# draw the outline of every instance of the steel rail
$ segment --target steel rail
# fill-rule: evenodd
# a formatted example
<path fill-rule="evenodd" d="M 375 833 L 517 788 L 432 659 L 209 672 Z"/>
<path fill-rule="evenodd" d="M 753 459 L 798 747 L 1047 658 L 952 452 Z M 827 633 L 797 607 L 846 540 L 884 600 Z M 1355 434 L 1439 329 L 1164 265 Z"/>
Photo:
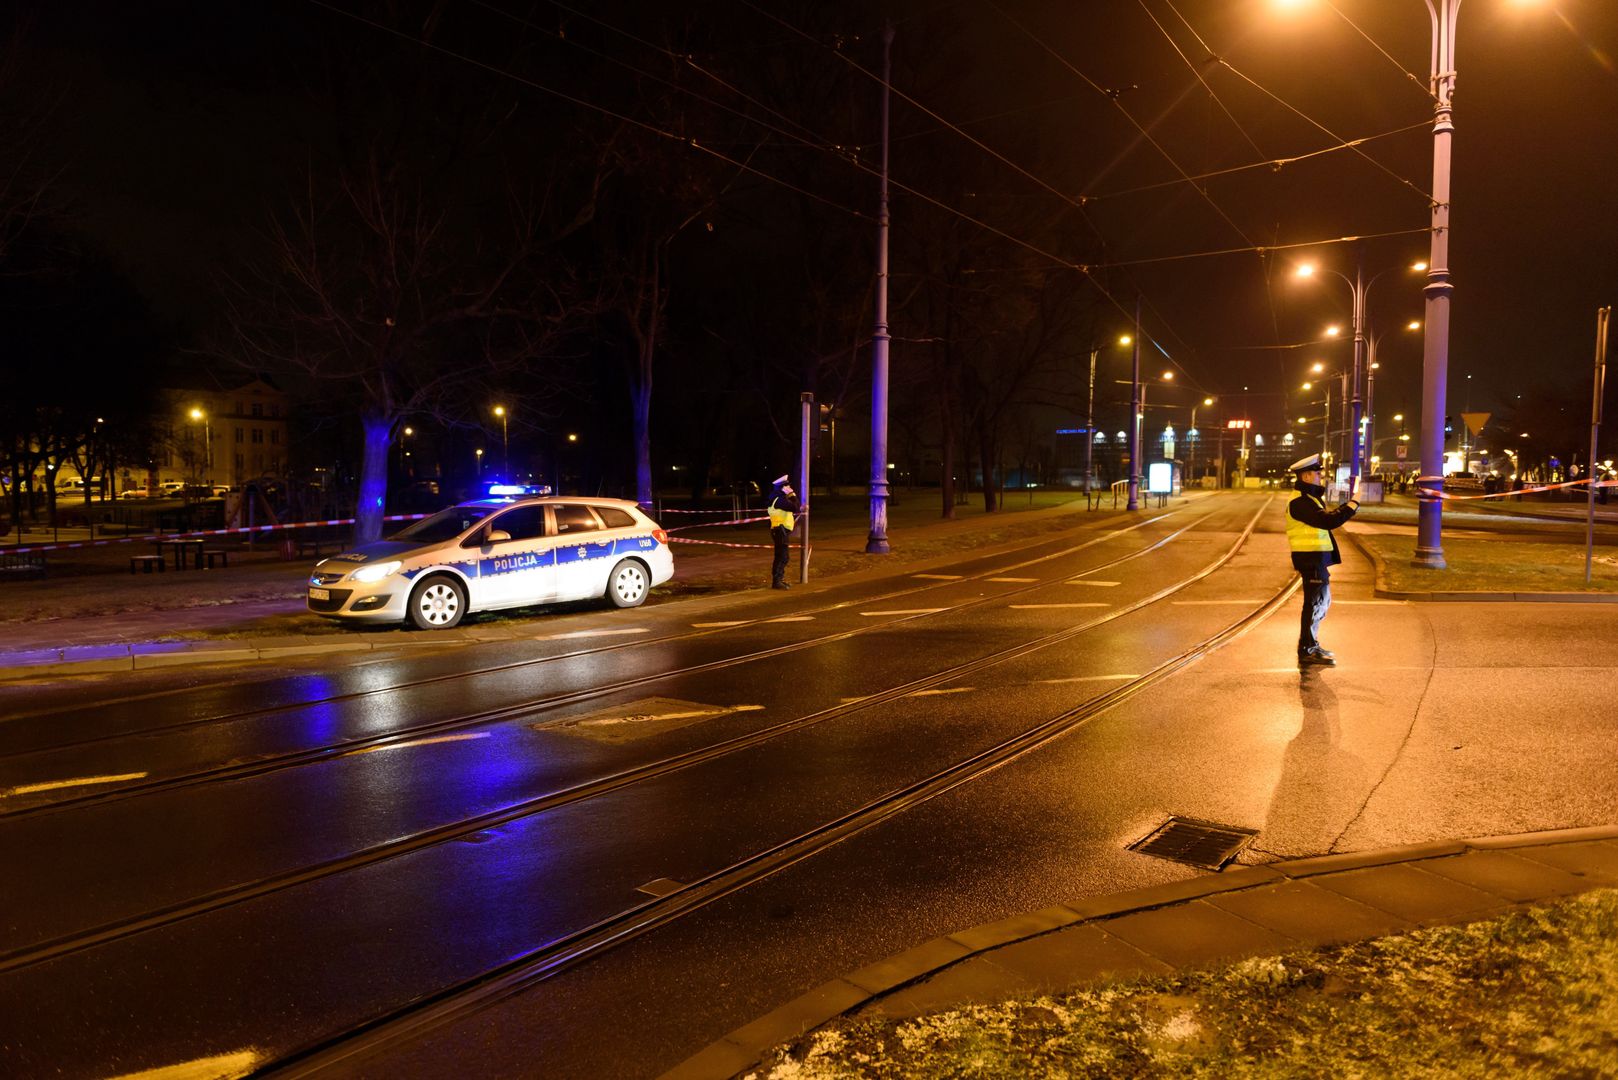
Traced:
<path fill-rule="evenodd" d="M 1148 607 L 1206 578 L 1228 562 L 1247 540 L 1268 505 L 1266 501 L 1228 551 L 1196 573 L 1135 602 L 1086 621 L 863 697 L 787 720 L 741 735 L 586 781 L 341 856 L 251 881 L 232 885 L 195 898 L 96 926 L 0 955 L 0 975 L 326 877 L 331 877 L 514 821 L 630 787 L 756 746 L 799 730 L 874 707 L 983 671 L 1066 641 Z M 1142 550 L 1085 571 L 1090 574 L 1159 549 L 1201 522 L 1194 522 Z M 976 606 L 1012 595 L 1003 593 L 962 606 Z"/>
<path fill-rule="evenodd" d="M 522 719 L 553 709 L 595 699 L 648 684 L 724 669 L 822 646 L 911 621 L 970 609 L 1049 586 L 1047 582 L 1038 582 L 932 611 L 919 612 L 782 645 L 560 694 L 537 701 L 529 701 L 407 726 L 384 732 L 181 774 L 113 786 L 14 809 L 0 809 L 0 825 L 11 820 L 107 803 L 202 784 L 233 780 L 329 760 L 358 750 L 382 747 L 468 727 Z M 1094 573 L 1152 552 L 1212 517 L 1211 513 L 1139 550 L 1084 570 L 1063 573 L 1064 578 Z M 1111 534 L 1058 553 L 988 571 L 983 574 L 930 586 L 951 585 L 1059 558 L 1113 538 Z M 896 594 L 841 603 L 828 610 L 881 601 Z M 524 661 L 509 667 L 522 667 L 543 661 Z M 121 737 L 149 738 L 151 733 Z M 59 747 L 34 753 L 51 753 L 64 748 Z"/>
<path fill-rule="evenodd" d="M 1217 633 L 1139 677 L 895 791 L 658 898 L 654 898 L 517 957 L 491 970 L 267 1064 L 252 1074 L 286 1080 L 322 1075 L 327 1069 L 352 1068 L 366 1056 L 461 1019 L 687 915 L 990 772 L 1062 736 L 1136 696 L 1248 632 L 1276 611 L 1299 587 L 1295 578 L 1268 600 Z M 1251 525 L 1234 548 L 1193 580 L 1199 580 L 1229 561 L 1253 529 Z M 1175 586 L 1142 603 L 1151 602 L 1184 586 Z"/>

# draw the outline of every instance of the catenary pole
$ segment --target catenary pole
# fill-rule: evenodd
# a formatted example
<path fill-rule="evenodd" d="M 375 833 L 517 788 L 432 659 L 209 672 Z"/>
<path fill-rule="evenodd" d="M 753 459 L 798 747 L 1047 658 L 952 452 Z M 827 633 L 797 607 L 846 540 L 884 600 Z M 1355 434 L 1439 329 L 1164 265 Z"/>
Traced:
<path fill-rule="evenodd" d="M 1591 583 L 1593 556 L 1595 488 L 1597 480 L 1596 465 L 1598 457 L 1598 438 L 1602 415 L 1608 329 L 1611 310 L 1609 306 L 1599 309 L 1595 352 L 1590 451 L 1587 473 L 1587 548 L 1585 579 L 1586 584 Z"/>
<path fill-rule="evenodd" d="M 887 517 L 889 486 L 887 465 L 889 348 L 890 341 L 888 321 L 889 233 L 890 221 L 888 180 L 890 115 L 891 49 L 896 30 L 890 21 L 883 31 L 884 54 L 881 132 L 882 137 L 876 306 L 876 320 L 872 346 L 872 434 L 870 480 L 870 529 L 865 552 L 883 555 L 891 550 L 887 536 Z"/>
<path fill-rule="evenodd" d="M 801 534 L 800 539 L 800 584 L 807 584 L 809 579 L 810 538 L 811 464 L 811 425 L 815 407 L 814 394 L 804 391 L 801 395 L 801 424 L 799 478 Z"/>
<path fill-rule="evenodd" d="M 1141 299 L 1137 293 L 1134 318 L 1134 332 L 1132 338 L 1132 399 L 1129 453 L 1130 457 L 1129 466 L 1126 509 L 1131 512 L 1139 508 L 1139 487 L 1141 456 L 1142 388 L 1140 373 L 1140 360 L 1141 338 L 1140 321 Z"/>

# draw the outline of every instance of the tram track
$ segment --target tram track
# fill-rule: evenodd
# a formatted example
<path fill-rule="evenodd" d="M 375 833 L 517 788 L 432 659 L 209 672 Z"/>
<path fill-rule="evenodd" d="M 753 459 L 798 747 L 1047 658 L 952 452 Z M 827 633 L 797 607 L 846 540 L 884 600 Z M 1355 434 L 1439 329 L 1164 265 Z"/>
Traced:
<path fill-rule="evenodd" d="M 265 1064 L 255 1075 L 269 1075 L 281 1080 L 326 1075 L 329 1070 L 360 1070 L 367 1059 L 517 995 L 531 987 L 693 913 L 997 769 L 1057 739 L 1144 692 L 1257 626 L 1289 599 L 1299 586 L 1294 579 L 1263 603 L 1205 639 L 1127 683 L 1041 721 L 1001 741 L 782 842 L 756 852 L 669 893 L 644 902 L 511 959 L 503 965 Z M 1199 581 L 1229 560 L 1251 534 L 1251 526 L 1231 551 L 1196 577 Z M 1177 585 L 1141 602 L 1141 607 L 1185 586 Z"/>
<path fill-rule="evenodd" d="M 147 727 L 110 732 L 13 753 L 0 753 L 0 760 L 37 753 L 72 749 L 125 739 L 159 735 L 263 717 L 296 710 L 336 704 L 442 684 L 534 668 L 538 666 L 714 636 L 756 627 L 780 617 L 777 613 L 736 621 L 725 626 L 693 629 L 657 637 L 620 641 L 539 657 L 353 691 Z M 1109 530 L 1092 539 L 1032 558 L 948 580 L 934 580 L 860 598 L 794 610 L 797 615 L 818 615 L 843 610 L 852 606 L 900 599 L 987 578 L 1057 560 L 1148 527 L 1182 512 L 1184 508 L 1165 512 L 1123 528 Z M 98 709 L 155 700 L 162 697 L 197 693 L 195 686 L 99 700 Z M 48 709 L 6 717 L 7 722 L 62 715 L 73 710 Z M 1049 538 L 1010 548 L 1005 554 L 1013 557 L 1024 551 L 1050 544 Z M 1212 511 L 1199 518 L 1199 523 L 1212 516 Z"/>
<path fill-rule="evenodd" d="M 1138 600 L 1082 622 L 862 697 L 664 758 L 625 769 L 340 856 L 218 889 L 209 893 L 0 954 L 0 975 L 311 882 L 349 872 L 439 844 L 460 840 L 489 829 L 640 784 L 748 749 L 812 726 L 869 709 L 991 669 L 1070 640 L 1158 603 L 1215 573 L 1241 550 L 1270 504 L 1266 501 L 1227 551 L 1191 575 Z M 1199 520 L 1141 550 L 1079 573 L 1094 573 L 1161 548 L 1196 526 Z M 1121 702 L 1138 682 L 1140 689 L 1167 675 L 1164 667 L 1092 700 Z M 980 606 L 1026 590 L 1015 590 L 959 605 L 951 610 Z M 1285 591 L 1272 604 L 1285 600 Z M 856 630 L 838 636 L 855 636 Z"/>
<path fill-rule="evenodd" d="M 472 712 L 285 753 L 63 797 L 31 806 L 6 809 L 0 803 L 0 823 L 124 800 L 203 784 L 224 782 L 322 762 L 364 750 L 373 750 L 482 725 L 525 720 L 538 714 L 664 681 L 719 671 L 827 645 L 925 618 L 968 610 L 1049 587 L 1049 581 L 1041 581 L 955 604 L 935 611 L 920 612 L 707 662 L 652 673 L 530 701 Z M 963 584 L 1065 557 L 1158 521 L 1161 517 L 1035 559 L 995 567 L 982 573 L 826 606 L 816 612 L 834 611 Z M 1210 512 L 1147 546 L 1095 566 L 1062 574 L 1065 579 L 1093 574 L 1148 555 L 1210 520 L 1216 512 Z M 322 700 L 117 736 L 134 740 L 210 724 L 233 722 L 326 703 Z M 615 651 L 646 642 L 624 643 L 487 669 L 476 674 L 515 669 Z M 718 629 L 657 639 L 666 642 L 713 633 Z M 439 682 L 443 678 L 403 684 L 398 689 Z M 56 753 L 71 746 L 31 752 L 37 754 Z M 746 625 L 768 623 L 767 617 Z M 373 690 L 356 697 L 386 691 Z"/>

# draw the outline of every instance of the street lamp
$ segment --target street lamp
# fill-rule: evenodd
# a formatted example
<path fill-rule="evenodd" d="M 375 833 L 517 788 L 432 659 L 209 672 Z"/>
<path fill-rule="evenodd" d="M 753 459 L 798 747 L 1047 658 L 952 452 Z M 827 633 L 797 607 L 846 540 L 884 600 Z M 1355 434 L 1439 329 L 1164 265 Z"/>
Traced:
<path fill-rule="evenodd" d="M 478 480 L 481 481 L 482 469 L 482 462 L 484 451 L 481 447 L 475 450 L 476 466 L 476 475 Z"/>
<path fill-rule="evenodd" d="M 507 435 L 507 409 L 502 405 L 496 405 L 493 409 L 494 415 L 500 418 L 502 427 L 502 482 L 510 482 L 509 455 L 509 445 Z"/>
<path fill-rule="evenodd" d="M 1211 406 L 1216 403 L 1214 397 L 1208 396 L 1199 403 L 1194 403 L 1191 410 L 1191 417 L 1187 432 L 1187 441 L 1192 447 L 1192 463 L 1193 475 L 1195 472 L 1195 454 L 1200 437 L 1196 424 L 1197 409 L 1201 406 Z"/>
<path fill-rule="evenodd" d="M 192 407 L 189 412 L 190 420 L 203 424 L 205 436 L 205 452 L 204 463 L 206 471 L 206 482 L 211 486 L 213 481 L 212 472 L 211 449 L 211 426 L 204 411 L 198 407 Z"/>

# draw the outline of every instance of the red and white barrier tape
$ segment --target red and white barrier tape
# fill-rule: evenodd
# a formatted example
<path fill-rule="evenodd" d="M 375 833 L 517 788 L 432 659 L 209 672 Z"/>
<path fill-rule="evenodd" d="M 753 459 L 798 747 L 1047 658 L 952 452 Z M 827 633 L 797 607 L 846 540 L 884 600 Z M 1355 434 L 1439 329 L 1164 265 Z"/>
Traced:
<path fill-rule="evenodd" d="M 770 550 L 774 546 L 769 544 L 754 544 L 712 541 L 673 536 L 669 536 L 669 543 L 681 543 L 742 549 L 759 549 Z M 790 548 L 799 548 L 802 544 L 789 544 Z"/>
<path fill-rule="evenodd" d="M 141 533 L 122 537 L 24 546 L 7 546 L 0 543 L 0 553 L 25 553 L 78 548 L 144 541 L 150 542 L 201 538 L 207 537 L 353 524 L 354 518 L 319 521 L 288 523 L 163 534 Z M 430 516 L 426 514 L 386 515 L 383 521 L 414 521 Z"/>
<path fill-rule="evenodd" d="M 701 510 L 664 508 L 656 512 L 660 514 L 729 514 L 735 512 L 731 509 L 709 510 Z"/>
<path fill-rule="evenodd" d="M 1419 499 L 1439 499 L 1445 501 L 1468 501 L 1501 498 L 1534 494 L 1582 486 L 1588 486 L 1592 483 L 1587 480 L 1575 480 L 1553 484 L 1477 495 L 1463 495 L 1440 491 L 1434 491 L 1424 488 L 1418 488 L 1415 495 Z M 1602 488 L 1618 486 L 1618 480 L 1596 481 L 1593 486 Z"/>
<path fill-rule="evenodd" d="M 750 524 L 769 520 L 767 516 L 717 522 L 699 523 L 667 529 L 664 530 L 671 533 L 694 528 L 720 527 Z"/>

